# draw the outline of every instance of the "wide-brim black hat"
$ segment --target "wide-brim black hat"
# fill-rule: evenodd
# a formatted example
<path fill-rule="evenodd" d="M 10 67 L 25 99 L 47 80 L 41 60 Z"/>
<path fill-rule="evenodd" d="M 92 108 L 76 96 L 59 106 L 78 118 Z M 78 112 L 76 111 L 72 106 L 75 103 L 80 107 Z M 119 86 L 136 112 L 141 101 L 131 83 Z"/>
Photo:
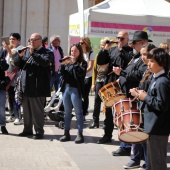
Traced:
<path fill-rule="evenodd" d="M 148 39 L 148 35 L 147 32 L 143 31 L 135 31 L 133 35 L 133 39 L 130 40 L 131 43 L 135 42 L 133 41 L 147 40 L 149 41 L 147 42 L 154 42 L 152 40 Z"/>

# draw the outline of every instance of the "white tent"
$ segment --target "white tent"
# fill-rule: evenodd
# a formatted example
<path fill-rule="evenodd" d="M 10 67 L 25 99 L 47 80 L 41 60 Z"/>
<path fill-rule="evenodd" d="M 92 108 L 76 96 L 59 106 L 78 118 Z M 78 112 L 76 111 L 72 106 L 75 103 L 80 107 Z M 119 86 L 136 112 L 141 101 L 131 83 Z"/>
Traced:
<path fill-rule="evenodd" d="M 127 30 L 129 34 L 130 38 L 132 38 L 134 31 L 139 30 L 145 30 L 148 34 L 150 39 L 152 39 L 155 45 L 159 45 L 162 42 L 166 42 L 166 41 L 170 42 L 170 3 L 164 0 L 106 0 L 99 4 L 88 9 L 84 10 L 84 26 L 85 36 L 89 36 L 91 39 L 95 48 L 98 48 L 98 44 L 96 47 L 96 43 L 99 44 L 99 39 L 104 36 L 115 38 L 119 30 Z M 80 28 L 79 13 L 70 15 L 69 25 L 69 29 L 70 43 L 77 41 L 80 34 Z"/>

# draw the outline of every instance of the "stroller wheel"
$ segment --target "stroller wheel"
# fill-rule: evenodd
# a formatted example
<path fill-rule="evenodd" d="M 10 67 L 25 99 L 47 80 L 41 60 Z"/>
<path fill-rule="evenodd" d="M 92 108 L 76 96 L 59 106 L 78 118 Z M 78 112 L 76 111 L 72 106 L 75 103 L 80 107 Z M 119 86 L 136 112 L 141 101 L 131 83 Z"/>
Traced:
<path fill-rule="evenodd" d="M 65 122 L 61 121 L 59 123 L 59 128 L 64 129 L 64 123 Z"/>

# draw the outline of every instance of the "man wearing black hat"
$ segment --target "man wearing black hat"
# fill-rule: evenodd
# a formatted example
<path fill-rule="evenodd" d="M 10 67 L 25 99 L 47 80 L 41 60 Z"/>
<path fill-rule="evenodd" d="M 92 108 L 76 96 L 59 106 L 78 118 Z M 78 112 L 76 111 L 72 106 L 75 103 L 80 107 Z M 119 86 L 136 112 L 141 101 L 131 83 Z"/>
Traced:
<path fill-rule="evenodd" d="M 126 97 L 132 97 L 129 92 L 130 89 L 138 87 L 139 84 L 146 69 L 147 69 L 147 65 L 144 64 L 140 56 L 140 51 L 142 47 L 148 44 L 148 42 L 152 42 L 152 40 L 149 40 L 148 37 L 147 33 L 143 31 L 137 31 L 135 32 L 134 33 L 133 38 L 131 41 L 133 49 L 134 56 L 125 70 L 121 70 L 123 69 L 119 67 L 113 67 L 113 72 L 118 75 L 120 75 L 119 79 L 119 83 L 122 89 L 126 94 Z M 135 145 L 134 144 L 133 150 L 133 154 L 131 158 L 131 160 L 128 164 L 123 167 L 126 169 L 135 168 L 140 167 L 140 151 L 141 146 Z M 120 147 L 117 151 L 113 152 L 112 151 L 113 156 L 129 156 L 131 152 L 131 145 L 123 142 L 121 142 Z"/>

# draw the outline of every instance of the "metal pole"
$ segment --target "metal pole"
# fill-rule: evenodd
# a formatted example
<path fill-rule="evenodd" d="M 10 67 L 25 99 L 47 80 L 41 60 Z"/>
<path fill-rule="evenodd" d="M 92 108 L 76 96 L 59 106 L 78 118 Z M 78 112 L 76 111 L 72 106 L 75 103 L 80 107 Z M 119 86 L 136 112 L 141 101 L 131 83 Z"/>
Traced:
<path fill-rule="evenodd" d="M 79 14 L 80 18 L 79 16 L 80 20 L 80 37 L 84 37 L 84 0 L 77 0 L 78 6 Z"/>

